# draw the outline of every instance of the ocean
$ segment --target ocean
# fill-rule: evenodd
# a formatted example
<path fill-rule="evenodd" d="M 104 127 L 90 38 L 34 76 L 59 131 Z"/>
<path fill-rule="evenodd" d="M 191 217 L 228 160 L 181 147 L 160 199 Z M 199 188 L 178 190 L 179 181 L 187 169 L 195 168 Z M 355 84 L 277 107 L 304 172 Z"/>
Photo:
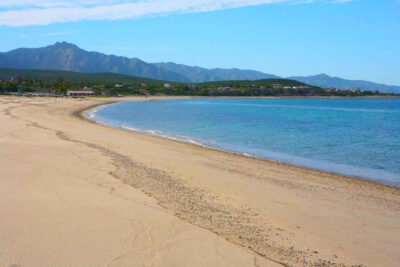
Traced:
<path fill-rule="evenodd" d="M 323 98 L 269 99 L 246 99 L 196 99 L 123 102 L 99 107 L 88 114 L 89 118 L 100 123 L 117 127 L 130 131 L 134 131 L 243 154 L 346 175 L 359 177 L 397 186 L 400 186 L 400 98 Z"/>

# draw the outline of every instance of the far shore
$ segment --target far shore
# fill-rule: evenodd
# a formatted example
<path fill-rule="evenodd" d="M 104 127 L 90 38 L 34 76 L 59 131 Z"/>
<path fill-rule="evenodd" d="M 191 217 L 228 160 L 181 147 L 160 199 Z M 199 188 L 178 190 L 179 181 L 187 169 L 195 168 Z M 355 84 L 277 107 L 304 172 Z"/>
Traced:
<path fill-rule="evenodd" d="M 248 156 L 124 130 L 96 123 L 86 117 L 84 113 L 99 106 L 117 102 L 185 98 L 189 97 L 55 98 L 28 98 L 1 96 L 0 101 L 0 124 L 5 125 L 0 132 L 0 213 L 2 217 L 0 224 L 0 265 L 41 266 L 45 265 L 68 266 L 74 265 L 141 266 L 340 266 L 398 266 L 400 262 L 400 188 L 375 182 Z"/>

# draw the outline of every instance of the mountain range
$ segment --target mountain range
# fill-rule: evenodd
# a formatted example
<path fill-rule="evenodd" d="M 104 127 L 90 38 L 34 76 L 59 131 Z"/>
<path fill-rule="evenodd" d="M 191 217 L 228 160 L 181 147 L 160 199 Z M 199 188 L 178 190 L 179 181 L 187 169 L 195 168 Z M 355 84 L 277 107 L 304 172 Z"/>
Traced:
<path fill-rule="evenodd" d="M 112 55 L 107 55 L 102 53 L 86 51 L 73 44 L 65 42 L 57 42 L 55 44 L 39 48 L 20 48 L 6 52 L 0 53 L 0 68 L 35 69 L 60 70 L 87 73 L 105 73 L 107 72 L 130 75 L 154 79 L 179 82 L 197 83 L 211 81 L 236 80 L 257 80 L 262 79 L 281 78 L 272 74 L 267 74 L 259 71 L 236 69 L 224 69 L 220 68 L 210 69 L 194 66 L 188 66 L 171 62 L 163 63 L 148 63 L 136 58 L 130 58 Z M 358 80 L 348 80 L 336 77 L 331 77 L 325 74 L 310 76 L 288 77 L 290 79 L 325 88 L 329 87 L 333 87 L 341 89 L 355 89 L 370 90 L 374 91 L 400 93 L 400 86 L 393 86 Z"/>
<path fill-rule="evenodd" d="M 289 77 L 287 78 L 323 88 L 330 88 L 332 87 L 340 89 L 359 89 L 373 91 L 378 91 L 388 93 L 400 93 L 400 86 L 395 86 L 376 83 L 371 82 L 362 80 L 350 80 L 344 79 L 337 77 L 332 77 L 325 74 L 318 74 L 320 75 L 304 76 L 297 76 Z"/>

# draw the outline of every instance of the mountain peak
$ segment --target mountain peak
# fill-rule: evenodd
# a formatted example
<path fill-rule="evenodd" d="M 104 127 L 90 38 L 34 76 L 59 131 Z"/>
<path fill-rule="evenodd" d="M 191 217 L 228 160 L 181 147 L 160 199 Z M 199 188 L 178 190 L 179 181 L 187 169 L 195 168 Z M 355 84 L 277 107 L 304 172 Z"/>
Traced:
<path fill-rule="evenodd" d="M 321 74 L 314 75 L 314 77 L 325 78 L 330 78 L 330 76 L 324 73 L 319 73 Z"/>
<path fill-rule="evenodd" d="M 80 48 L 76 45 L 71 43 L 65 42 L 67 41 L 63 41 L 61 42 L 57 42 L 53 45 L 51 46 L 55 47 L 66 48 L 74 49 L 78 49 Z"/>

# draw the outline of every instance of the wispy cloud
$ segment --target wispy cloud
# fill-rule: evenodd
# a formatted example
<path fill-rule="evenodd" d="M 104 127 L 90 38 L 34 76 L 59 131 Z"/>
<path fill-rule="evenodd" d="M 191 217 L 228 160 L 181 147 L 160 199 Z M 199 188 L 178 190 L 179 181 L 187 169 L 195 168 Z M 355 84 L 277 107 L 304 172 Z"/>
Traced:
<path fill-rule="evenodd" d="M 69 0 L 15 0 L 11 1 L 7 0 L 0 0 L 0 25 L 9 26 L 17 26 L 44 25 L 54 23 L 79 21 L 84 20 L 107 20 L 130 19 L 147 16 L 151 16 L 164 15 L 178 13 L 188 13 L 205 12 L 218 10 L 260 5 L 265 4 L 290 3 L 302 2 L 298 0 L 130 0 Z M 328 2 L 332 3 L 352 1 L 353 0 L 306 0 L 305 3 L 318 2 Z"/>

